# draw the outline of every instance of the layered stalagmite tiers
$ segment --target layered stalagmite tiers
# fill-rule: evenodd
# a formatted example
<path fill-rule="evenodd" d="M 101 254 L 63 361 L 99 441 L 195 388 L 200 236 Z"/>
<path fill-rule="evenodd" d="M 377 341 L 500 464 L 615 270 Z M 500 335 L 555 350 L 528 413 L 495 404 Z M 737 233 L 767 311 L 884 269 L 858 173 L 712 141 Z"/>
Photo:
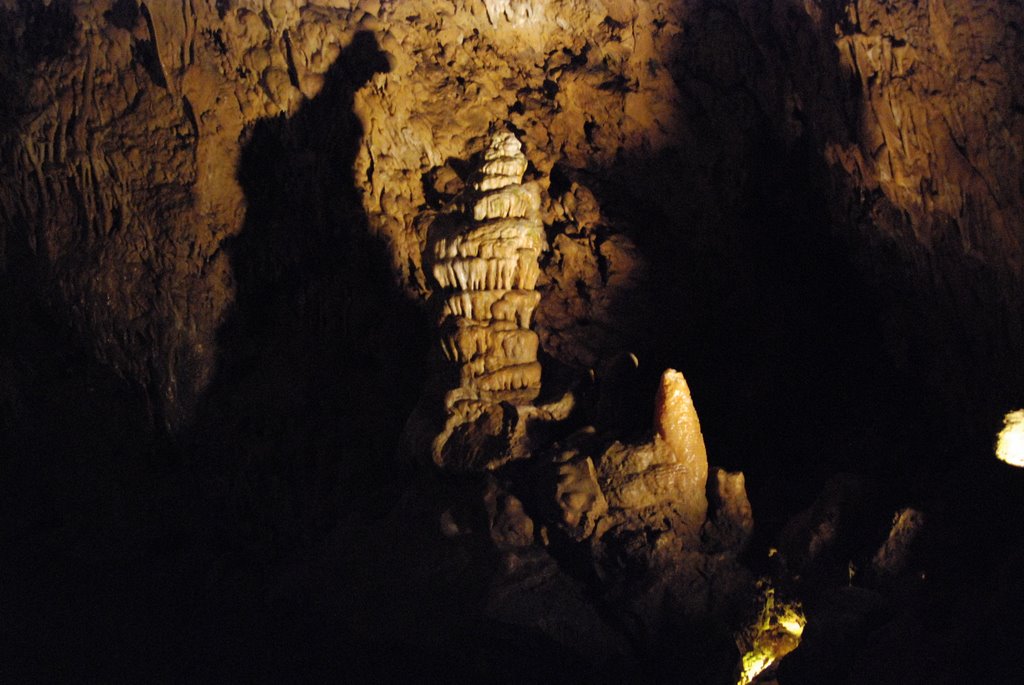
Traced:
<path fill-rule="evenodd" d="M 449 413 L 478 402 L 491 403 L 506 401 L 520 404 L 535 399 L 540 389 L 540 366 L 537 362 L 538 335 L 529 329 L 531 318 L 541 296 L 534 290 L 540 273 L 538 258 L 546 243 L 540 215 L 540 192 L 536 184 L 521 182 L 528 165 L 519 141 L 509 131 L 493 135 L 472 183 L 463 221 L 432 240 L 426 255 L 439 288 L 439 322 L 442 352 L 449 361 L 458 366 L 458 387 L 447 393 L 446 406 Z"/>

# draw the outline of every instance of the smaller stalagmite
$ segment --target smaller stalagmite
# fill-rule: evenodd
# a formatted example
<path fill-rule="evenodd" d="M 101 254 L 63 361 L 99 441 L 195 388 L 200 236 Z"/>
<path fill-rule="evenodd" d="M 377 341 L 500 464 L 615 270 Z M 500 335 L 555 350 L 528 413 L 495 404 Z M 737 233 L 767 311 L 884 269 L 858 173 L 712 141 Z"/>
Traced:
<path fill-rule="evenodd" d="M 570 538 L 577 541 L 590 540 L 599 559 L 626 549 L 650 566 L 661 565 L 667 577 L 687 573 L 702 555 L 733 559 L 745 548 L 753 530 L 753 516 L 742 473 L 729 473 L 717 467 L 709 472 L 707 454 L 696 410 L 684 374 L 670 368 L 662 374 L 654 401 L 654 426 L 649 438 L 639 443 L 626 443 L 591 426 L 576 432 L 551 452 L 557 488 L 539 487 L 539 498 L 554 496 L 558 520 L 555 525 Z"/>
<path fill-rule="evenodd" d="M 668 369 L 662 375 L 655 401 L 655 441 L 661 441 L 668 447 L 681 474 L 679 481 L 680 493 L 685 502 L 685 511 L 692 514 L 696 520 L 703 520 L 707 507 L 705 489 L 708 473 L 707 454 L 699 421 L 692 399 L 689 387 L 682 373 L 673 369 Z"/>
<path fill-rule="evenodd" d="M 584 545 L 603 584 L 607 605 L 648 630 L 655 631 L 669 619 L 697 623 L 729 621 L 739 607 L 730 597 L 751 587 L 753 578 L 737 561 L 752 533 L 753 517 L 742 473 L 728 473 L 718 467 L 709 471 L 706 448 L 688 385 L 681 372 L 669 369 L 663 373 L 655 395 L 653 429 L 642 442 L 625 442 L 591 425 L 579 430 L 549 451 L 551 463 L 545 473 L 555 480 L 554 487 L 542 477 L 536 488 L 536 502 L 548 502 L 548 513 L 539 530 L 554 531 L 546 537 L 552 547 L 577 544 Z M 603 404 L 610 407 L 616 398 L 608 397 Z"/>
<path fill-rule="evenodd" d="M 655 401 L 654 436 L 651 442 L 638 445 L 626 445 L 615 441 L 599 459 L 599 476 L 611 509 L 620 511 L 625 518 L 644 517 L 646 513 L 669 509 L 680 524 L 680 533 L 694 541 L 706 519 L 707 509 L 706 485 L 708 472 L 707 455 L 698 419 L 686 381 L 680 372 L 670 369 L 663 373 Z"/>
<path fill-rule="evenodd" d="M 460 469 L 491 465 L 508 457 L 511 448 L 502 404 L 512 407 L 530 404 L 540 393 L 541 368 L 537 358 L 539 339 L 529 326 L 541 295 L 535 290 L 540 271 L 538 259 L 546 244 L 540 213 L 540 188 L 534 183 L 521 182 L 528 164 L 518 139 L 509 131 L 493 134 L 479 164 L 460 214 L 435 224 L 429 236 L 425 260 L 435 281 L 441 350 L 447 362 L 444 406 L 446 416 L 444 430 L 433 440 L 432 457 L 436 464 Z"/>

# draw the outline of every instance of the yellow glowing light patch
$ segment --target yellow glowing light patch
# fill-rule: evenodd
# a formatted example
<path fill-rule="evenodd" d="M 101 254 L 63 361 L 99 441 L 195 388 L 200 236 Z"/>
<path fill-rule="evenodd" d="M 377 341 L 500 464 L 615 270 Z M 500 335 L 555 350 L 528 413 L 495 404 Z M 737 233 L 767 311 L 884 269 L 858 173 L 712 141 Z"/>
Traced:
<path fill-rule="evenodd" d="M 1004 418 L 1004 427 L 998 436 L 996 451 L 997 458 L 1004 462 L 1017 467 L 1024 467 L 1024 408 L 1008 413 Z"/>
<path fill-rule="evenodd" d="M 788 615 L 779 619 L 779 626 L 783 628 L 785 631 L 794 636 L 799 637 L 801 636 L 806 622 L 803 616 L 797 615 Z"/>
<path fill-rule="evenodd" d="M 749 652 L 743 655 L 742 662 L 742 672 L 737 685 L 747 685 L 752 682 L 754 678 L 768 668 L 776 659 L 771 650 L 765 649 L 760 649 L 755 651 Z"/>
<path fill-rule="evenodd" d="M 777 602 L 773 589 L 768 585 L 763 596 L 763 604 L 757 619 L 737 636 L 737 645 L 742 653 L 739 676 L 736 685 L 749 685 L 759 675 L 798 646 L 806 623 L 806 619 L 798 602 Z"/>

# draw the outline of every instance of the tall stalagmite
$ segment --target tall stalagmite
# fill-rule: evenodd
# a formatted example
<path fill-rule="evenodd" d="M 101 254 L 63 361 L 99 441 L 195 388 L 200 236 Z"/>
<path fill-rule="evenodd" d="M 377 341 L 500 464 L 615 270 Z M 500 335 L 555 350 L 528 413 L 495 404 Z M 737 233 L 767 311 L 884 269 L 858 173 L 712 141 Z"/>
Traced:
<path fill-rule="evenodd" d="M 451 221 L 437 221 L 430 233 L 425 260 L 436 281 L 442 351 L 449 364 L 446 383 L 458 383 L 444 394 L 445 428 L 431 446 L 434 461 L 440 465 L 472 460 L 477 456 L 492 460 L 501 449 L 478 452 L 457 439 L 458 448 L 446 449 L 455 432 L 476 422 L 491 423 L 489 417 L 497 418 L 500 403 L 523 405 L 535 400 L 540 390 L 541 368 L 537 359 L 538 335 L 528 327 L 541 296 L 535 289 L 540 270 L 537 258 L 546 245 L 540 213 L 540 189 L 536 183 L 521 181 L 528 165 L 517 137 L 507 131 L 493 134 L 473 180 L 462 212 Z M 484 429 L 484 433 L 494 438 L 498 433 Z"/>

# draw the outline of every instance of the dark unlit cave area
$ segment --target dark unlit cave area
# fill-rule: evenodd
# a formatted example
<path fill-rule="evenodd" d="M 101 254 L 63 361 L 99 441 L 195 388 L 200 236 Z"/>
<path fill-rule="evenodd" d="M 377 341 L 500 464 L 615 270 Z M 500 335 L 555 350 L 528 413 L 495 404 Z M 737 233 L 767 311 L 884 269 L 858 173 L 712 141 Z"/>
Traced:
<path fill-rule="evenodd" d="M 1024 443 L 1024 87 L 1024 8 L 1013 0 L 145 0 L 0 0 L 0 611 L 3 682 L 291 681 L 780 683 L 1016 683 L 1024 638 Z"/>

